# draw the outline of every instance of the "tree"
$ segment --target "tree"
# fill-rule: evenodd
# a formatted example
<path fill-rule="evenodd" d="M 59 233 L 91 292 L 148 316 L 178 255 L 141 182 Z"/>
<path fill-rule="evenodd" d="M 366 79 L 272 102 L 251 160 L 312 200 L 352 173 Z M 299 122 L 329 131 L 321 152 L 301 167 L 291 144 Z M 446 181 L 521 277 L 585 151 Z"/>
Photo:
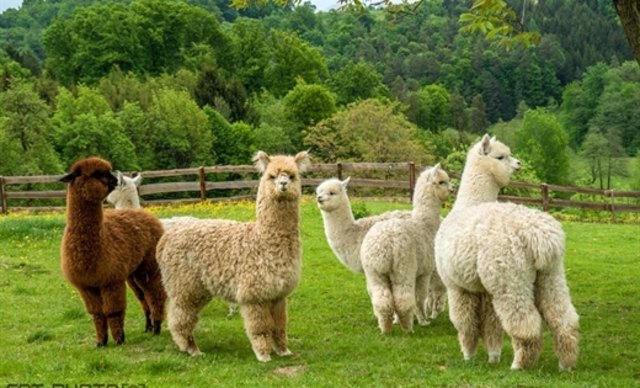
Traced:
<path fill-rule="evenodd" d="M 570 166 L 567 152 L 568 142 L 568 136 L 555 117 L 543 108 L 539 108 L 525 112 L 522 129 L 516 133 L 516 144 L 514 152 L 528 162 L 541 180 L 547 183 L 566 184 Z"/>
<path fill-rule="evenodd" d="M 450 120 L 450 110 L 451 98 L 449 93 L 442 85 L 436 84 L 431 84 L 420 89 L 417 93 L 417 99 L 410 100 L 410 107 L 409 116 L 413 122 L 422 128 L 430 131 L 436 133 L 446 128 Z"/>
<path fill-rule="evenodd" d="M 310 152 L 320 160 L 326 162 L 349 161 L 356 161 L 397 162 L 410 160 L 420 164 L 433 162 L 434 147 L 429 143 L 420 139 L 418 128 L 407 120 L 403 115 L 398 112 L 398 107 L 393 104 L 384 103 L 376 99 L 370 99 L 361 102 L 350 104 L 342 111 L 310 128 L 304 140 L 305 146 L 310 148 Z"/>
<path fill-rule="evenodd" d="M 362 61 L 357 63 L 351 62 L 343 69 L 336 73 L 331 81 L 332 89 L 337 94 L 337 102 L 340 106 L 349 103 L 370 98 L 389 97 L 390 93 L 388 89 L 382 82 L 381 77 L 368 63 Z"/>
<path fill-rule="evenodd" d="M 266 79 L 269 80 L 268 89 L 277 97 L 283 96 L 296 85 L 297 79 L 299 78 L 310 84 L 315 83 L 320 83 L 328 77 L 327 67 L 323 57 L 318 50 L 312 47 L 294 34 L 273 30 L 271 34 L 270 42 L 272 57 L 266 70 Z"/>
<path fill-rule="evenodd" d="M 62 172 L 63 168 L 52 145 L 52 127 L 49 117 L 49 109 L 31 88 L 30 84 L 18 84 L 0 94 L 0 156 L 0 175 L 26 175 L 53 174 Z"/>
<path fill-rule="evenodd" d="M 302 149 L 305 129 L 332 115 L 336 111 L 335 97 L 325 86 L 318 84 L 306 84 L 300 79 L 298 83 L 293 89 L 292 88 L 282 100 L 287 124 L 284 128 L 295 149 Z"/>
<path fill-rule="evenodd" d="M 79 159 L 91 156 L 100 156 L 110 161 L 116 169 L 125 170 L 138 170 L 140 167 L 137 161 L 134 145 L 125 134 L 122 124 L 119 119 L 111 110 L 105 98 L 95 90 L 81 85 L 78 89 L 78 96 L 74 97 L 66 88 L 61 90 L 58 97 L 58 109 L 51 120 L 56 128 L 55 145 L 64 165 L 70 165 Z"/>
<path fill-rule="evenodd" d="M 483 95 L 479 94 L 473 97 L 469 110 L 470 126 L 470 132 L 477 134 L 484 134 L 485 131 L 489 124 L 486 115 L 486 107 L 482 96 Z"/>
<path fill-rule="evenodd" d="M 208 106 L 206 106 L 203 111 L 207 115 L 212 133 L 215 139 L 214 152 L 215 150 L 215 163 L 225 165 L 246 164 L 250 161 L 253 154 L 257 151 L 255 134 L 253 128 L 248 124 L 241 122 L 230 124 L 220 113 Z"/>

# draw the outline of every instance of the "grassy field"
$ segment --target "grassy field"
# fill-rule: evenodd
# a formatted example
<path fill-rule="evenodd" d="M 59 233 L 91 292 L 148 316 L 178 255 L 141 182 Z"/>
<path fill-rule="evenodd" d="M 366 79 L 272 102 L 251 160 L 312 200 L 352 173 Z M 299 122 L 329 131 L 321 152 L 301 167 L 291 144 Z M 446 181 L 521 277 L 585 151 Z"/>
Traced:
<path fill-rule="evenodd" d="M 412 335 L 403 334 L 397 326 L 389 337 L 380 336 L 365 288 L 363 276 L 349 272 L 337 262 L 325 240 L 320 212 L 309 197 L 302 204 L 303 272 L 300 286 L 289 298 L 289 326 L 290 348 L 296 355 L 263 364 L 255 359 L 239 315 L 227 316 L 227 306 L 216 300 L 204 310 L 195 334 L 204 357 L 191 358 L 178 352 L 165 325 L 159 337 L 143 332 L 143 314 L 130 291 L 125 327 L 127 339 L 123 346 L 110 345 L 101 350 L 95 349 L 93 325 L 77 293 L 64 279 L 59 268 L 59 245 L 64 225 L 64 214 L 14 215 L 0 216 L 0 386 L 15 384 L 41 384 L 45 387 L 104 384 L 153 387 L 204 386 L 466 386 L 480 387 L 509 386 L 640 386 L 640 228 L 636 225 L 564 223 L 568 238 L 565 264 L 574 303 L 581 316 L 581 354 L 576 371 L 559 373 L 549 332 L 545 330 L 545 346 L 540 361 L 531 371 L 509 371 L 512 355 L 509 339 L 505 337 L 502 361 L 497 365 L 488 365 L 483 348 L 474 362 L 464 362 L 458 347 L 455 330 L 444 313 L 429 327 L 417 327 Z M 162 217 L 187 214 L 199 216 L 249 220 L 254 218 L 253 203 L 156 208 L 149 210 Z M 365 207 L 372 214 L 399 208 L 408 208 L 408 204 L 367 202 Z"/>

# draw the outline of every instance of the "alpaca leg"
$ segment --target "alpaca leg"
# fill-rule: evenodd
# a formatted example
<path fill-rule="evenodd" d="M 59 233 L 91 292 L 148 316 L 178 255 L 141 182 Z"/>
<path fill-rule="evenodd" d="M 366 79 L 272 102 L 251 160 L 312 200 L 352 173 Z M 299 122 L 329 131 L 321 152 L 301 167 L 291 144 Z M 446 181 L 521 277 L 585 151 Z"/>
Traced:
<path fill-rule="evenodd" d="M 144 293 L 142 289 L 138 286 L 133 276 L 131 276 L 127 279 L 127 283 L 131 289 L 138 300 L 144 312 L 145 316 L 145 332 L 148 332 L 152 330 L 152 324 L 150 316 L 150 310 L 148 304 L 145 300 Z"/>
<path fill-rule="evenodd" d="M 480 335 L 480 319 L 479 315 L 481 306 L 479 295 L 467 291 L 460 288 L 452 287 L 448 289 L 449 315 L 452 322 L 458 333 L 458 337 L 462 352 L 465 360 L 470 360 L 475 357 L 478 342 Z"/>
<path fill-rule="evenodd" d="M 134 272 L 133 276 L 138 287 L 142 290 L 146 304 L 149 309 L 151 329 L 155 335 L 160 333 L 161 327 L 161 323 L 164 317 L 164 309 L 167 296 L 162 283 L 161 274 L 154 255 L 148 255 L 144 260 L 140 267 Z"/>
<path fill-rule="evenodd" d="M 107 322 L 113 338 L 117 345 L 123 344 L 125 340 L 124 325 L 124 321 L 126 305 L 126 289 L 125 282 L 120 282 L 101 289 L 102 300 L 103 304 L 102 309 L 107 318 Z"/>
<path fill-rule="evenodd" d="M 427 299 L 429 292 L 430 275 L 428 274 L 417 278 L 415 284 L 415 302 L 416 314 L 418 321 L 419 325 L 424 326 L 429 325 L 430 322 L 426 307 Z"/>
<path fill-rule="evenodd" d="M 257 359 L 262 362 L 267 362 L 271 360 L 270 354 L 275 345 L 273 340 L 272 333 L 274 332 L 275 326 L 271 311 L 272 303 L 263 304 L 257 303 L 256 304 L 240 305 L 241 311 L 244 321 L 245 329 L 252 345 L 252 348 Z"/>
<path fill-rule="evenodd" d="M 426 313 L 429 318 L 433 321 L 444 309 L 445 303 L 447 296 L 447 291 L 437 271 L 435 269 L 431 275 L 429 288 L 425 304 L 426 306 Z"/>
<path fill-rule="evenodd" d="M 279 300 L 274 301 L 271 307 L 271 312 L 274 323 L 273 338 L 274 344 L 274 348 L 277 354 L 281 356 L 288 356 L 294 354 L 288 349 L 287 326 L 287 300 L 284 298 Z"/>
<path fill-rule="evenodd" d="M 198 347 L 193 336 L 193 332 L 197 324 L 200 311 L 209 300 L 209 298 L 203 296 L 195 298 L 186 295 L 179 299 L 169 298 L 167 317 L 168 327 L 171 333 L 172 338 L 180 350 L 187 353 L 192 356 L 197 356 L 203 354 Z"/>
<path fill-rule="evenodd" d="M 108 339 L 108 328 L 106 316 L 102 313 L 102 300 L 100 290 L 96 288 L 85 287 L 78 289 L 86 309 L 92 316 L 95 328 L 96 342 L 97 347 L 101 347 L 106 346 Z"/>
<path fill-rule="evenodd" d="M 493 307 L 491 296 L 487 294 L 483 294 L 481 297 L 481 324 L 482 336 L 488 355 L 488 363 L 499 363 L 501 355 L 503 339 L 503 329 Z"/>
<path fill-rule="evenodd" d="M 559 366 L 561 370 L 570 370 L 574 368 L 577 362 L 579 350 L 579 317 L 571 301 L 571 299 L 561 263 L 555 270 L 547 272 L 539 272 L 536 284 L 536 304 L 538 308 L 553 334 L 554 338 L 554 350 L 559 360 Z"/>
<path fill-rule="evenodd" d="M 534 304 L 534 299 L 533 292 L 525 287 L 518 288 L 520 289 L 511 290 L 503 295 L 493 295 L 493 305 L 496 313 L 500 320 L 505 331 L 511 336 L 514 353 L 514 359 L 510 369 L 527 369 L 533 366 L 540 354 L 542 346 L 542 333 L 541 318 Z"/>
<path fill-rule="evenodd" d="M 398 316 L 400 326 L 405 333 L 413 333 L 413 326 L 414 316 L 416 312 L 416 301 L 415 288 L 413 284 L 409 285 L 403 284 L 392 284 L 393 303 L 394 309 Z"/>
<path fill-rule="evenodd" d="M 367 287 L 375 314 L 382 334 L 387 334 L 391 332 L 394 312 L 392 292 L 389 285 L 389 281 L 375 273 L 366 273 L 366 279 Z"/>

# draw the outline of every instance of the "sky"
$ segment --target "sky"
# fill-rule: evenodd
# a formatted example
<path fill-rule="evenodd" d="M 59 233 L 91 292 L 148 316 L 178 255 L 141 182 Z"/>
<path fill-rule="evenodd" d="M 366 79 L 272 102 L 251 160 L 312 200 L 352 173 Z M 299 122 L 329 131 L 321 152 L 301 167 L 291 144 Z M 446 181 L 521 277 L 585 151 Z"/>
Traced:
<path fill-rule="evenodd" d="M 338 5 L 338 0 L 309 0 L 316 6 L 317 10 L 322 11 L 326 11 L 332 8 L 336 8 Z M 23 0 L 0 0 L 0 13 L 4 12 L 7 8 L 18 8 L 21 4 Z"/>
<path fill-rule="evenodd" d="M 0 13 L 4 12 L 6 9 L 11 8 L 17 8 L 21 5 L 22 1 L 23 0 L 0 0 Z"/>

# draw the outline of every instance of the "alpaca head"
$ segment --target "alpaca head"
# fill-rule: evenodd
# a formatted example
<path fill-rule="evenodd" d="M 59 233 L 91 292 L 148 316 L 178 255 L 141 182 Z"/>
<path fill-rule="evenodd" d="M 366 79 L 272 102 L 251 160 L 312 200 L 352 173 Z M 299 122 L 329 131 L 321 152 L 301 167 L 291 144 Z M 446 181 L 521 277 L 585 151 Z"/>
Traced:
<path fill-rule="evenodd" d="M 490 175 L 500 187 L 504 187 L 508 185 L 512 174 L 516 171 L 520 169 L 520 161 L 512 157 L 510 148 L 501 142 L 497 141 L 495 137 L 491 138 L 485 134 L 480 142 L 475 145 L 469 152 L 465 169 L 469 166 Z"/>
<path fill-rule="evenodd" d="M 114 205 L 116 209 L 125 208 L 140 208 L 138 192 L 137 189 L 140 185 L 142 181 L 142 175 L 139 174 L 132 178 L 125 176 L 119 171 L 117 171 L 117 184 L 114 190 L 107 196 L 106 200 L 110 203 Z"/>
<path fill-rule="evenodd" d="M 341 207 L 346 203 L 348 203 L 347 186 L 351 178 L 349 177 L 342 181 L 337 178 L 333 178 L 323 181 L 316 189 L 316 196 L 317 204 L 321 211 L 326 212 L 331 212 Z"/>
<path fill-rule="evenodd" d="M 117 177 L 112 171 L 111 164 L 107 161 L 98 157 L 89 157 L 89 158 L 81 160 L 73 164 L 69 173 L 60 179 L 60 181 L 69 184 L 68 190 L 70 194 L 83 201 L 101 203 L 116 186 L 118 181 Z"/>
<path fill-rule="evenodd" d="M 258 196 L 262 195 L 279 200 L 296 200 L 300 198 L 301 194 L 301 178 L 300 174 L 305 171 L 310 163 L 308 152 L 304 151 L 300 152 L 293 157 L 280 155 L 270 156 L 266 153 L 262 151 L 258 151 L 255 156 L 254 159 L 257 170 L 262 173 L 259 189 Z"/>
<path fill-rule="evenodd" d="M 420 175 L 416 181 L 416 185 L 413 199 L 414 203 L 426 203 L 429 198 L 436 198 L 439 202 L 445 202 L 453 190 L 453 189 L 449 180 L 449 175 L 440 166 L 440 162 L 433 167 L 425 169 Z"/>

